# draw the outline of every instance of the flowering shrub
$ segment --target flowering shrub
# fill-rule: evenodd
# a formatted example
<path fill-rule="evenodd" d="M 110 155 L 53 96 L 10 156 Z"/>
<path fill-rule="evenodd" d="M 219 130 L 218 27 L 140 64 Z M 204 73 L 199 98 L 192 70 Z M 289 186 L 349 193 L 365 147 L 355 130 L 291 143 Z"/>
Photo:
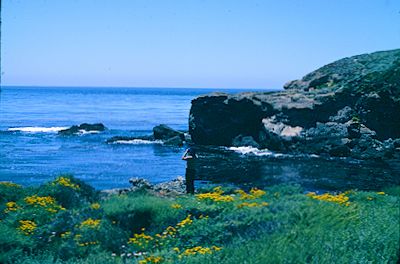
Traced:
<path fill-rule="evenodd" d="M 25 198 L 24 199 L 25 203 L 28 205 L 35 207 L 41 207 L 45 208 L 48 212 L 55 213 L 59 211 L 60 210 L 64 210 L 66 209 L 59 205 L 58 205 L 56 201 L 53 197 L 48 196 L 42 197 L 35 195 L 31 196 L 29 196 Z"/>
<path fill-rule="evenodd" d="M 227 195 L 223 195 L 224 192 L 221 187 L 215 187 L 213 190 L 213 192 L 198 194 L 195 196 L 200 200 L 206 200 L 216 202 L 230 202 L 234 201 L 234 198 L 231 196 Z"/>
<path fill-rule="evenodd" d="M 162 257 L 158 256 L 159 257 L 153 256 L 148 256 L 150 257 L 145 257 L 144 259 L 139 261 L 139 264 L 157 263 L 161 263 L 163 259 Z"/>
<path fill-rule="evenodd" d="M 6 209 L 3 211 L 6 213 L 8 213 L 12 211 L 16 211 L 20 208 L 17 204 L 16 202 L 10 201 L 12 202 L 7 202 L 6 205 Z"/>
<path fill-rule="evenodd" d="M 315 192 L 311 192 L 306 195 L 314 199 L 324 201 L 336 203 L 343 205 L 348 206 L 350 205 L 349 198 L 345 193 L 342 193 L 335 195 L 327 193 L 326 193 L 319 195 L 318 196 Z"/>
<path fill-rule="evenodd" d="M 77 190 L 81 188 L 80 187 L 79 185 L 72 182 L 71 179 L 66 177 L 61 176 L 55 179 L 52 183 L 52 185 L 58 185 L 70 188 Z"/>
<path fill-rule="evenodd" d="M 97 219 L 95 220 L 91 218 L 89 218 L 87 219 L 80 224 L 80 228 L 98 228 L 100 224 L 101 220 Z"/>
<path fill-rule="evenodd" d="M 30 235 L 34 232 L 37 227 L 36 223 L 34 221 L 28 220 L 19 220 L 20 226 L 17 228 L 21 231 L 26 235 Z"/>

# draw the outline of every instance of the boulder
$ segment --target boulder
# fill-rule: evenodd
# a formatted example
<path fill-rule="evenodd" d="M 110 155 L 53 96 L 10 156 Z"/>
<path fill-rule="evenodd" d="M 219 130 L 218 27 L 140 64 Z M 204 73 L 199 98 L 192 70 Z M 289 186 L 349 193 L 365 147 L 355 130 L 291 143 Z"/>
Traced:
<path fill-rule="evenodd" d="M 166 145 L 173 146 L 183 146 L 184 141 L 183 141 L 181 136 L 179 135 L 180 136 L 175 136 L 164 141 L 165 146 Z"/>
<path fill-rule="evenodd" d="M 134 178 L 129 179 L 129 183 L 133 186 L 131 186 L 131 190 L 135 190 L 148 189 L 152 188 L 152 185 L 145 179 L 136 177 Z"/>
<path fill-rule="evenodd" d="M 71 135 L 84 133 L 91 132 L 100 132 L 106 130 L 106 128 L 102 123 L 98 123 L 94 124 L 83 123 L 83 124 L 77 126 L 77 125 L 72 126 L 69 128 L 64 130 L 60 130 L 58 133 L 58 134 L 65 135 Z"/>
<path fill-rule="evenodd" d="M 247 146 L 258 148 L 260 148 L 260 145 L 256 142 L 252 136 L 244 136 L 240 135 L 236 137 L 235 137 L 232 142 L 232 146 L 236 147 Z"/>
<path fill-rule="evenodd" d="M 153 190 L 160 193 L 165 194 L 185 194 L 186 192 L 186 188 L 185 179 L 182 177 L 180 176 L 175 179 L 171 181 L 167 182 L 161 183 L 154 185 Z"/>
<path fill-rule="evenodd" d="M 153 134 L 155 139 L 160 140 L 167 140 L 177 136 L 181 137 L 182 140 L 184 140 L 184 133 L 173 129 L 170 127 L 164 124 L 160 124 L 160 125 L 154 127 L 153 130 Z"/>

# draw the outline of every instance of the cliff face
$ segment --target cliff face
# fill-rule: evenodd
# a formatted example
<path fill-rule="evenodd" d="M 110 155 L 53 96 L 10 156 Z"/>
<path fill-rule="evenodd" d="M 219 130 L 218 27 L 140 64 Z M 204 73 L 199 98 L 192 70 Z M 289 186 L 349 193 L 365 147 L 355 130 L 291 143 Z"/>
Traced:
<path fill-rule="evenodd" d="M 285 90 L 277 92 L 229 94 L 218 93 L 201 96 L 193 100 L 189 120 L 189 131 L 195 144 L 206 145 L 241 146 L 252 146 L 290 153 L 305 153 L 328 154 L 334 156 L 352 156 L 358 158 L 379 158 L 397 155 L 400 142 L 400 126 L 400 49 L 356 56 L 339 60 L 323 67 L 305 76 L 300 80 L 291 81 L 284 86 Z"/>

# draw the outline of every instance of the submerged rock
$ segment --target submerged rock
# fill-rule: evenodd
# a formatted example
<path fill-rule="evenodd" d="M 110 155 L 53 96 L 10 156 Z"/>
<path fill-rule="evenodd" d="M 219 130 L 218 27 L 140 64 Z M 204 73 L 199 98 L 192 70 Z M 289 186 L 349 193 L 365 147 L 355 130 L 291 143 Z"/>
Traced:
<path fill-rule="evenodd" d="M 78 126 L 76 125 L 70 127 L 70 128 L 64 130 L 60 130 L 58 133 L 58 134 L 65 135 L 73 135 L 75 134 L 99 132 L 106 130 L 106 127 L 101 123 L 99 123 L 93 124 L 84 123 Z"/>
<path fill-rule="evenodd" d="M 323 67 L 305 76 L 300 80 L 293 81 L 286 84 L 283 91 L 269 92 L 251 92 L 236 94 L 214 93 L 197 97 L 192 102 L 189 120 L 189 132 L 194 143 L 202 145 L 235 146 L 257 146 L 286 153 L 312 153 L 368 159 L 383 159 L 393 156 L 394 147 L 386 141 L 400 138 L 400 49 L 361 55 L 339 60 Z"/>

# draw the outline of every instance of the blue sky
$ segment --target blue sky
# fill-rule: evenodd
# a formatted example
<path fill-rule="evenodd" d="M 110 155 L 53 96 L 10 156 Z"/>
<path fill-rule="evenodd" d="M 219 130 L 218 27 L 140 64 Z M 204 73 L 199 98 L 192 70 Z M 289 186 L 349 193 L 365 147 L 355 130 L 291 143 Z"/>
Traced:
<path fill-rule="evenodd" d="M 247 0 L 126 0 L 65 0 L 61 1 L 51 0 L 2 0 L 2 30 L 1 57 L 2 85 L 91 86 L 244 88 L 281 88 L 286 81 L 299 78 L 318 67 L 343 57 L 381 50 L 400 48 L 400 0 L 261 0 L 257 1 Z"/>

